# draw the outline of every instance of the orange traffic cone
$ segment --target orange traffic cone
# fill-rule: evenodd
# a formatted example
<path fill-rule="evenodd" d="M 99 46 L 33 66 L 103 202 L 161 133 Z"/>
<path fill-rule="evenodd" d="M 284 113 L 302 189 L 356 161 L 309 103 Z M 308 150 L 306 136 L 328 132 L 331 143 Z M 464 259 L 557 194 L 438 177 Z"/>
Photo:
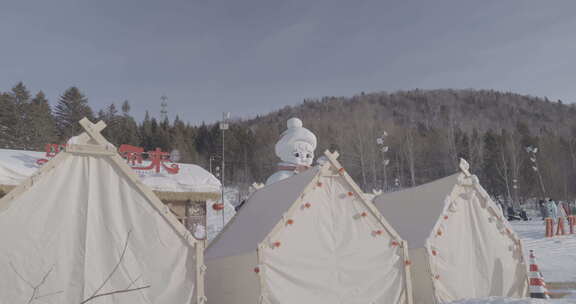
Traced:
<path fill-rule="evenodd" d="M 549 294 L 544 280 L 536 262 L 533 250 L 530 250 L 530 254 L 529 261 L 530 262 L 529 269 L 529 285 L 530 297 L 533 298 L 549 299 Z"/>
<path fill-rule="evenodd" d="M 546 227 L 546 237 L 552 237 L 554 234 L 554 227 L 553 219 L 551 218 L 547 218 L 545 219 Z"/>

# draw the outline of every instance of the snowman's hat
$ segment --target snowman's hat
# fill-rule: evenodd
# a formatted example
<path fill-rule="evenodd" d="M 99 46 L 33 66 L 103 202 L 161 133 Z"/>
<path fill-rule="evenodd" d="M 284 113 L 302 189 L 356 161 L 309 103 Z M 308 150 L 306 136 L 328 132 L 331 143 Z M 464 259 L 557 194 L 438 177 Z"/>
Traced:
<path fill-rule="evenodd" d="M 287 122 L 287 129 L 281 135 L 281 137 L 275 146 L 275 152 L 279 157 L 282 153 L 286 151 L 287 147 L 291 147 L 295 142 L 303 142 L 307 143 L 311 145 L 313 150 L 315 150 L 317 143 L 317 138 L 312 132 L 307 129 L 303 127 L 303 124 L 301 120 L 297 118 L 290 118 Z"/>

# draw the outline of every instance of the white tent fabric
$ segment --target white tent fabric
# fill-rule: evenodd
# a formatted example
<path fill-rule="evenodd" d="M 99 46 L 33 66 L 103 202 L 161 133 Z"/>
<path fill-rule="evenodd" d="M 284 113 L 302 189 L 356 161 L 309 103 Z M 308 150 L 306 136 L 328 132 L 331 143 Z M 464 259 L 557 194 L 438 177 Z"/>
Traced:
<path fill-rule="evenodd" d="M 443 303 L 466 298 L 478 298 L 492 296 L 523 297 L 527 295 L 527 268 L 522 251 L 522 243 L 506 220 L 502 216 L 499 209 L 479 183 L 476 177 L 463 174 L 456 174 L 430 183 L 402 191 L 380 195 L 374 199 L 374 204 L 389 220 L 391 224 L 408 243 L 413 264 L 412 269 L 414 303 Z"/>
<path fill-rule="evenodd" d="M 206 250 L 208 301 L 214 303 L 409 303 L 405 272 L 405 250 L 401 247 L 403 243 L 371 204 L 363 199 L 357 187 L 346 174 L 338 174 L 340 166 L 332 157 L 330 162 L 265 187 L 254 193 L 218 238 Z"/>
<path fill-rule="evenodd" d="M 109 304 L 124 303 L 191 303 L 198 295 L 196 285 L 202 259 L 196 257 L 200 245 L 172 216 L 156 197 L 141 184 L 116 153 L 104 153 L 101 145 L 70 146 L 73 151 L 88 150 L 100 151 L 96 153 L 62 152 L 34 175 L 0 201 L 0 299 L 0 303 L 70 303 L 74 304 L 87 303 Z"/>

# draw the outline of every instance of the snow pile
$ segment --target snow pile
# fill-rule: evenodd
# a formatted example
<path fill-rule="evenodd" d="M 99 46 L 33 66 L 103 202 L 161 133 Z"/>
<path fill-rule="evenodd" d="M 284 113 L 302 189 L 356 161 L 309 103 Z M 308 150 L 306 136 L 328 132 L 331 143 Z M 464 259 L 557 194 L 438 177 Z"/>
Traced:
<path fill-rule="evenodd" d="M 576 282 L 576 234 L 560 236 L 549 238 L 545 238 L 545 225 L 543 220 L 533 220 L 527 221 L 510 222 L 517 234 L 523 239 L 527 257 L 529 250 L 534 250 L 536 260 L 546 282 Z M 567 222 L 564 227 L 568 231 Z M 576 303 L 576 299 L 572 302 Z"/>
<path fill-rule="evenodd" d="M 142 181 L 145 184 L 156 191 L 169 192 L 209 192 L 220 193 L 220 182 L 216 177 L 206 170 L 199 166 L 192 164 L 183 164 L 179 163 L 179 172 L 176 174 L 170 174 L 164 171 L 157 173 L 153 170 L 135 170 Z M 149 165 L 149 162 L 145 161 L 139 167 L 145 167 Z"/>

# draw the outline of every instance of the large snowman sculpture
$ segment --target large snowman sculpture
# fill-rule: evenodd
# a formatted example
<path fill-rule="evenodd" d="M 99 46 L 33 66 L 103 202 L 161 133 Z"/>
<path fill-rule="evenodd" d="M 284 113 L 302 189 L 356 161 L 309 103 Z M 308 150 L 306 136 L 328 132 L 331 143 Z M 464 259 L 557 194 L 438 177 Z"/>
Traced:
<path fill-rule="evenodd" d="M 317 142 L 316 136 L 306 128 L 302 127 L 302 121 L 297 118 L 292 118 L 287 121 L 288 129 L 281 134 L 281 137 L 275 146 L 275 154 L 283 161 L 278 164 L 278 171 L 269 177 L 266 182 L 266 185 L 288 178 L 298 173 L 307 169 L 312 165 Z"/>

